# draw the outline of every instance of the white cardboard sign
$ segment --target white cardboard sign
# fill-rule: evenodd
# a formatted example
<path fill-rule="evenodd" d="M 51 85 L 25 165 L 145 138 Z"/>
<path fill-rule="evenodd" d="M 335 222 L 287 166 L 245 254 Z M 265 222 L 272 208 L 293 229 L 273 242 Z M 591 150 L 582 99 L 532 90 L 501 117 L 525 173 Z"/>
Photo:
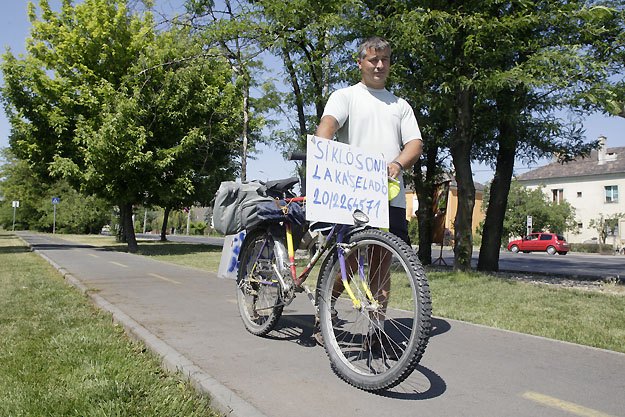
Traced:
<path fill-rule="evenodd" d="M 218 277 L 220 278 L 237 280 L 239 263 L 238 261 L 238 257 L 246 232 L 243 231 L 235 235 L 229 235 L 225 236 L 218 272 Z"/>
<path fill-rule="evenodd" d="M 306 203 L 306 220 L 354 225 L 352 214 L 354 210 L 359 209 L 369 216 L 369 225 L 375 227 L 388 228 L 389 221 L 388 206 L 388 183 L 387 164 L 383 155 L 335 141 L 308 136 L 307 148 Z"/>

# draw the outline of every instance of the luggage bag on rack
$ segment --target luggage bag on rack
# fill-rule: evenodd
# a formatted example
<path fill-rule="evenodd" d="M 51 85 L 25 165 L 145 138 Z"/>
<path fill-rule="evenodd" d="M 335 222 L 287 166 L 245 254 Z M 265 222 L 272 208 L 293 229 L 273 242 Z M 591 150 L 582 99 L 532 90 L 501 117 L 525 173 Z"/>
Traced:
<path fill-rule="evenodd" d="M 217 232 L 226 235 L 232 235 L 244 230 L 252 228 L 262 221 L 258 215 L 258 204 L 264 202 L 273 202 L 274 199 L 266 195 L 266 187 L 258 182 L 240 183 L 230 181 L 222 182 L 216 194 L 213 211 L 213 226 Z"/>

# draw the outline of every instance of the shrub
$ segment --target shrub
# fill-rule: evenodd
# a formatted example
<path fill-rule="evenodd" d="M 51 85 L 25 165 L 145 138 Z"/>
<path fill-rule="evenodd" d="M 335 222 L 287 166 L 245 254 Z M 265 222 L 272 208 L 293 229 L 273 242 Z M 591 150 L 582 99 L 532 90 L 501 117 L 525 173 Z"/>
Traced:
<path fill-rule="evenodd" d="M 569 246 L 570 250 L 574 252 L 593 253 L 599 253 L 599 245 L 595 243 L 570 243 Z"/>
<path fill-rule="evenodd" d="M 191 227 L 191 229 L 190 233 L 196 235 L 204 235 L 205 231 L 207 227 L 206 223 L 202 222 L 198 222 L 196 223 L 192 223 L 190 227 Z"/>
<path fill-rule="evenodd" d="M 472 237 L 472 242 L 473 246 L 481 246 L 482 240 L 482 234 L 480 233 L 474 233 Z"/>

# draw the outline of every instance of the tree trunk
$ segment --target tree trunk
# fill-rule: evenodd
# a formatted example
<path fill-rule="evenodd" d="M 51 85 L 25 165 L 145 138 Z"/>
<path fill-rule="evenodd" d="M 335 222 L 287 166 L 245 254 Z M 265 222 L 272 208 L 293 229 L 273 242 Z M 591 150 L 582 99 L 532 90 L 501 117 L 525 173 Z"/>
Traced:
<path fill-rule="evenodd" d="M 166 234 L 168 219 L 171 209 L 169 206 L 166 206 L 164 210 L 164 214 L 163 221 L 161 229 L 160 241 L 165 242 L 163 241 L 167 241 Z"/>
<path fill-rule="evenodd" d="M 306 122 L 304 108 L 304 101 L 295 70 L 288 49 L 284 48 L 282 50 L 285 64 L 293 91 L 295 97 L 295 101 L 298 118 L 300 137 L 305 139 L 307 132 Z"/>
<path fill-rule="evenodd" d="M 124 232 L 125 240 L 128 246 L 128 253 L 136 253 L 138 250 L 138 246 L 134 230 L 134 225 L 132 220 L 133 212 L 132 204 L 128 203 L 123 204 L 124 209 L 122 211 L 122 220 Z"/>
<path fill-rule="evenodd" d="M 116 237 L 117 242 L 126 243 L 125 228 L 125 216 L 124 212 L 125 210 L 125 206 L 123 205 L 119 205 L 119 229 L 117 230 Z"/>
<path fill-rule="evenodd" d="M 242 143 L 241 166 L 241 180 L 242 182 L 246 181 L 246 174 L 247 160 L 246 155 L 248 144 L 248 136 L 249 114 L 249 78 L 246 77 L 245 85 L 244 89 L 243 112 L 243 134 Z"/>
<path fill-rule="evenodd" d="M 491 186 L 489 202 L 485 220 L 477 269 L 481 271 L 498 271 L 498 266 L 503 230 L 503 225 L 506 213 L 508 199 L 518 144 L 519 132 L 517 127 L 519 115 L 522 107 L 521 103 L 525 97 L 523 88 L 515 90 L 503 90 L 497 99 L 498 140 L 499 144 L 495 174 Z"/>
<path fill-rule="evenodd" d="M 502 137 L 500 141 L 495 174 L 491 186 L 489 202 L 485 220 L 477 269 L 481 271 L 498 271 L 498 264 L 503 230 L 503 226 L 514 165 L 517 144 L 517 140 L 514 136 L 514 132 L 507 132 L 511 135 L 505 138 Z"/>
<path fill-rule="evenodd" d="M 414 167 L 413 177 L 419 203 L 417 214 L 419 225 L 418 257 L 423 265 L 428 265 L 432 263 L 431 251 L 432 239 L 432 229 L 434 217 L 433 204 L 433 196 L 439 171 L 437 167 L 438 146 L 425 146 L 424 152 L 426 163 L 426 173 L 424 179 L 422 173 L 422 166 L 421 159 L 418 160 Z"/>
<path fill-rule="evenodd" d="M 458 206 L 454 226 L 454 270 L 467 270 L 471 269 L 472 245 L 472 226 L 473 210 L 475 203 L 475 189 L 472 176 L 471 161 L 472 135 L 471 131 L 472 111 L 472 100 L 471 91 L 461 88 L 456 95 L 455 122 L 456 136 L 450 145 L 450 150 L 456 172 L 456 179 L 458 190 Z"/>

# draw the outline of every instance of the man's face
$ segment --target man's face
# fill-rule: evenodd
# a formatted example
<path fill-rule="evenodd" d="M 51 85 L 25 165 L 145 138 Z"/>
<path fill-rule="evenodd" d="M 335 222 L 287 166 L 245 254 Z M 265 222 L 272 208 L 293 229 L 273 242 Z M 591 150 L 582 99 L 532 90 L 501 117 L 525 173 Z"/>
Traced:
<path fill-rule="evenodd" d="M 362 74 L 362 81 L 367 87 L 379 89 L 384 88 L 385 81 L 389 74 L 390 66 L 390 56 L 391 54 L 389 49 L 377 50 L 372 47 L 367 50 L 366 56 L 362 59 L 358 59 L 358 64 Z"/>

